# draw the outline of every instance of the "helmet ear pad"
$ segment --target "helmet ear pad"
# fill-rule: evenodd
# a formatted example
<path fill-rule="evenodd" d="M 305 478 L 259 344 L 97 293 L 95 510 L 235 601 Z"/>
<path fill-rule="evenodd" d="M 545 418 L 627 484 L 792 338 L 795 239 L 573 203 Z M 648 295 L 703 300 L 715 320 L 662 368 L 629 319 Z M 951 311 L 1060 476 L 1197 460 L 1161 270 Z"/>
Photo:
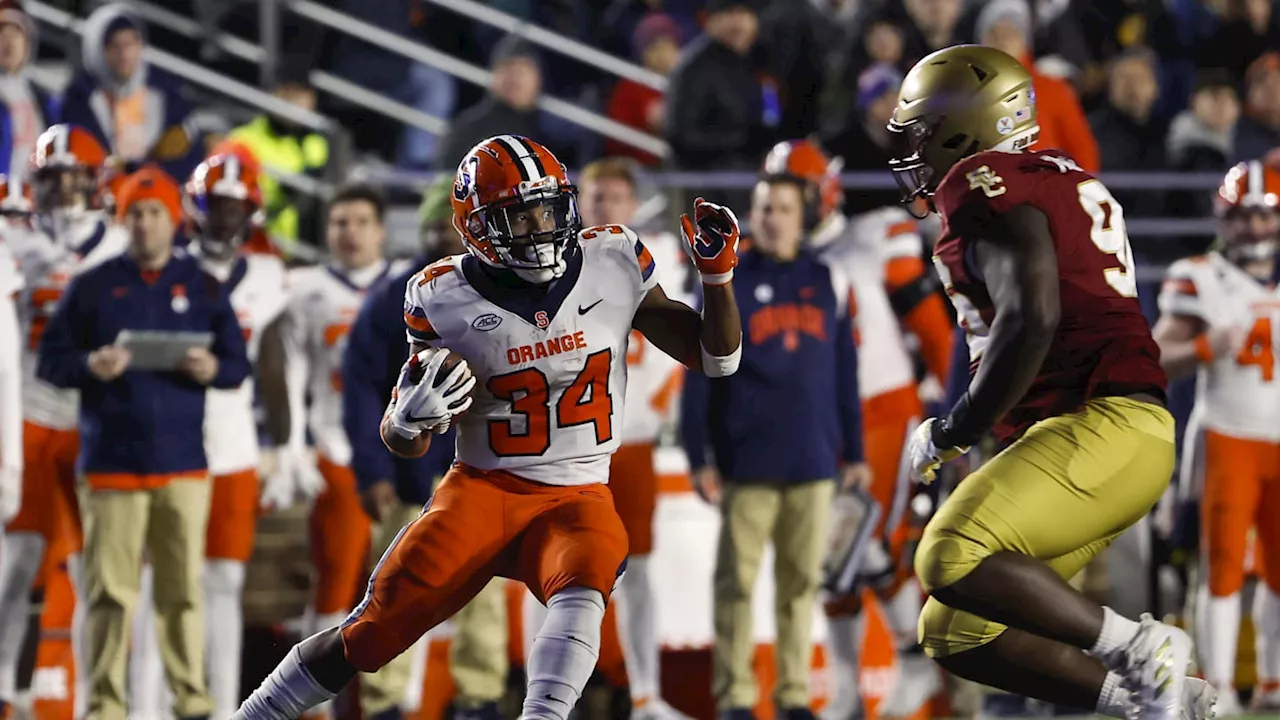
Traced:
<path fill-rule="evenodd" d="M 822 201 L 822 189 L 816 182 L 806 181 L 803 185 L 804 214 L 803 216 L 804 228 L 806 232 L 811 232 L 816 229 L 821 221 Z"/>

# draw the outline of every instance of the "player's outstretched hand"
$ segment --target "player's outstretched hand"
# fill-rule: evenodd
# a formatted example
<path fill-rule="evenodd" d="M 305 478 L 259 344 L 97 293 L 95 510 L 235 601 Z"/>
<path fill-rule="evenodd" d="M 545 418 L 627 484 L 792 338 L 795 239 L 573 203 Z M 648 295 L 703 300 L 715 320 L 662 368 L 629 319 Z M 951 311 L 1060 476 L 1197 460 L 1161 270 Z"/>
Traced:
<path fill-rule="evenodd" d="M 968 452 L 968 447 L 937 448 L 933 443 L 933 425 L 939 418 L 929 418 L 919 425 L 911 435 L 908 448 L 913 480 L 927 484 L 933 482 L 941 465 Z"/>
<path fill-rule="evenodd" d="M 739 224 L 735 214 L 727 207 L 706 201 L 700 197 L 695 200 L 693 221 L 686 213 L 680 217 L 685 248 L 701 275 L 702 283 L 710 285 L 722 285 L 732 281 L 734 267 L 738 264 L 737 249 L 740 237 Z"/>
<path fill-rule="evenodd" d="M 470 394 L 477 381 L 464 360 L 460 360 L 445 374 L 442 369 L 449 354 L 447 350 L 428 348 L 411 357 L 402 368 L 396 389 L 395 405 L 390 418 L 390 425 L 401 435 L 411 438 L 428 431 L 437 431 L 442 425 L 446 430 L 453 416 L 466 411 L 472 403 Z M 414 380 L 420 374 L 420 379 Z"/>
<path fill-rule="evenodd" d="M 20 509 L 22 496 L 22 477 L 23 471 L 21 467 L 16 465 L 0 466 L 0 523 L 7 523 L 15 517 Z"/>

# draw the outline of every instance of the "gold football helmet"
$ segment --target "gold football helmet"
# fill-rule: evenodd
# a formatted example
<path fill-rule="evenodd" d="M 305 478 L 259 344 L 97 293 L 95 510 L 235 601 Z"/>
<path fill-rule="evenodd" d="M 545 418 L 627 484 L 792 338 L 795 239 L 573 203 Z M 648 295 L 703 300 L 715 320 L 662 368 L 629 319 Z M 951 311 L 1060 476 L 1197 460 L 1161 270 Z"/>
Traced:
<path fill-rule="evenodd" d="M 900 151 L 888 164 L 904 194 L 903 203 L 930 196 L 950 168 L 959 161 L 980 151 L 992 149 L 1011 151 L 1022 150 L 1036 141 L 1039 132 L 1032 79 L 1028 71 L 1018 60 L 998 49 L 976 45 L 958 45 L 937 51 L 921 59 L 909 72 L 902 83 L 897 106 L 887 128 L 900 140 Z"/>

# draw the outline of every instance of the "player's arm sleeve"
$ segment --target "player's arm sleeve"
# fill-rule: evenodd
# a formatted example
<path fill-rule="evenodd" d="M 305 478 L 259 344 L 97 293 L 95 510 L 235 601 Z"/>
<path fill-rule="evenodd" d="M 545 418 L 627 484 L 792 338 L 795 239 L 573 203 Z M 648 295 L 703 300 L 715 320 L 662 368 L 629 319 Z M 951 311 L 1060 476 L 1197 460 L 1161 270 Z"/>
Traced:
<path fill-rule="evenodd" d="M 956 328 L 953 333 L 953 340 L 948 379 L 946 385 L 946 401 L 948 407 L 952 407 L 961 400 L 968 388 L 970 377 L 969 369 L 970 359 L 964 329 Z"/>
<path fill-rule="evenodd" d="M 88 291 L 89 276 L 82 275 L 71 282 L 67 291 L 41 337 L 38 355 L 37 374 L 42 380 L 61 388 L 81 388 L 95 380 L 88 369 L 88 356 L 93 349 L 92 311 L 84 296 Z"/>
<path fill-rule="evenodd" d="M 222 291 L 216 301 L 217 305 L 213 318 L 213 326 L 214 340 L 212 352 L 218 359 L 218 370 L 209 385 L 214 388 L 231 389 L 238 388 L 253 370 L 249 361 L 242 327 L 232 307 L 228 293 Z"/>
<path fill-rule="evenodd" d="M 700 373 L 686 373 L 680 408 L 680 439 L 688 460 L 690 471 L 695 472 L 711 464 L 708 457 L 711 379 Z"/>
<path fill-rule="evenodd" d="M 857 305 L 853 288 L 847 284 L 839 282 L 835 277 L 836 272 L 833 268 L 833 285 L 838 293 L 844 292 L 846 299 L 840 306 L 835 328 L 836 373 L 835 382 L 842 428 L 842 459 L 849 463 L 863 462 L 864 457 L 862 412 L 858 374 L 858 358 L 855 325 L 854 321 Z"/>
<path fill-rule="evenodd" d="M 16 306 L 12 292 L 0 292 L 0 467 L 19 468 L 23 465 L 22 421 L 20 346 L 21 339 Z"/>
<path fill-rule="evenodd" d="M 407 342 L 411 345 L 416 344 L 434 347 L 438 344 L 440 337 L 428 317 L 428 309 L 430 302 L 431 280 L 419 273 L 412 275 L 405 287 L 403 306 L 403 318 Z"/>
<path fill-rule="evenodd" d="M 352 447 L 351 465 L 361 491 L 381 481 L 392 481 L 396 476 L 394 459 L 381 440 L 380 425 L 386 404 L 385 395 L 397 379 L 386 375 L 394 345 L 404 354 L 405 344 L 397 322 L 387 323 L 379 321 L 389 315 L 394 320 L 399 301 L 398 287 L 389 284 L 369 296 L 351 329 L 342 364 L 343 390 L 343 425 Z"/>
<path fill-rule="evenodd" d="M 1186 316 L 1197 318 L 1202 320 L 1206 319 L 1203 306 L 1191 267 L 1191 261 L 1184 260 L 1173 264 L 1167 273 L 1158 296 L 1158 305 L 1162 314 Z"/>
<path fill-rule="evenodd" d="M 290 425 L 288 445 L 296 450 L 301 450 L 305 445 L 307 425 L 306 398 L 306 388 L 312 372 L 311 361 L 307 346 L 308 335 L 305 311 L 295 296 L 279 319 L 285 366 L 284 377 L 289 409 Z"/>

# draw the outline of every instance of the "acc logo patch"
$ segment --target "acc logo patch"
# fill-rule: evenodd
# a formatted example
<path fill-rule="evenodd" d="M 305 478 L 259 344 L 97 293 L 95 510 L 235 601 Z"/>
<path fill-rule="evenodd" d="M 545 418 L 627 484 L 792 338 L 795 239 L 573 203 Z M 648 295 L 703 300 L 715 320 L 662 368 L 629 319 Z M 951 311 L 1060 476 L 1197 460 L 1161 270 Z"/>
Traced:
<path fill-rule="evenodd" d="M 483 332 L 487 332 L 496 329 L 502 322 L 502 317 L 492 313 L 488 313 L 475 318 L 471 325 L 472 328 Z"/>

